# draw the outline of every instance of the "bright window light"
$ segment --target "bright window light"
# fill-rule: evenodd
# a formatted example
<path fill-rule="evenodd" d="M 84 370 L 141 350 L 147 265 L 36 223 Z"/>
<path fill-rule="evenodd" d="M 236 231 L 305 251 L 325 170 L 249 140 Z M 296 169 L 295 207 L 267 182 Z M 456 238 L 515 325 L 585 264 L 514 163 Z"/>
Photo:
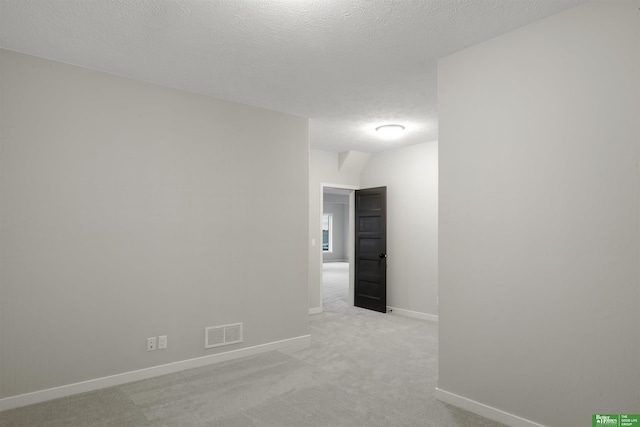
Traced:
<path fill-rule="evenodd" d="M 323 252 L 332 252 L 332 214 L 323 214 L 322 229 L 322 248 Z"/>

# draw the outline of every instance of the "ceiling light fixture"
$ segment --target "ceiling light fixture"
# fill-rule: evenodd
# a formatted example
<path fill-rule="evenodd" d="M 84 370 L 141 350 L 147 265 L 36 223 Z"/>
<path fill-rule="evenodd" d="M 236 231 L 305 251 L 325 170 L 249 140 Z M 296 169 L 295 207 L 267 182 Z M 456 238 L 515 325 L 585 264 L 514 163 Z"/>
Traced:
<path fill-rule="evenodd" d="M 388 138 L 392 138 L 399 137 L 405 129 L 404 125 L 394 124 L 386 124 L 376 127 L 375 130 L 382 136 Z"/>

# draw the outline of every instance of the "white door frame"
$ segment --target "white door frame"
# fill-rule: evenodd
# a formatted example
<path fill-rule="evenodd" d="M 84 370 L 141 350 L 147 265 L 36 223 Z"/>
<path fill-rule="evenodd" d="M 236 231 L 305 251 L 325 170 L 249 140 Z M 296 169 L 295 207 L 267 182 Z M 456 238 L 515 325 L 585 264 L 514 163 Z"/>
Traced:
<path fill-rule="evenodd" d="M 354 237 L 355 215 L 355 191 L 352 191 L 349 196 L 348 239 L 347 246 L 349 265 L 349 283 L 348 306 L 354 306 L 354 250 L 355 246 Z M 334 184 L 321 182 L 320 187 L 320 224 L 317 225 L 321 229 L 322 225 L 322 221 L 324 198 L 324 188 L 332 188 L 352 190 L 360 190 L 359 186 L 339 184 Z M 322 276 L 323 252 L 320 251 L 319 263 L 320 279 L 318 283 L 320 284 L 320 312 L 323 312 L 323 283 Z"/>

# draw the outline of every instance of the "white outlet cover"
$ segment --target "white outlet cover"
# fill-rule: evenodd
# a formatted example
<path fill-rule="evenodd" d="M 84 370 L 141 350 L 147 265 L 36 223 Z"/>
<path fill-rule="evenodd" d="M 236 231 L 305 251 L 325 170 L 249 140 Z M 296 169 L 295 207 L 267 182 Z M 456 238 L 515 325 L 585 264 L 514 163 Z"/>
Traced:
<path fill-rule="evenodd" d="M 156 337 L 151 337 L 147 338 L 147 351 L 152 351 L 156 350 Z"/>
<path fill-rule="evenodd" d="M 167 335 L 163 335 L 165 336 L 159 336 L 158 339 L 158 348 L 161 349 L 166 349 L 167 347 L 168 340 L 167 339 Z"/>

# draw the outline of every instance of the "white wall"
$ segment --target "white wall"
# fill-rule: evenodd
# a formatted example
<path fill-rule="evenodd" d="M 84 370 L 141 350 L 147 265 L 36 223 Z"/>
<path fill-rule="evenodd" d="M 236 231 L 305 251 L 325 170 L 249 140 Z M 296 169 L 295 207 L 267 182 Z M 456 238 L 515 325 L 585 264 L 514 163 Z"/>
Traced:
<path fill-rule="evenodd" d="M 353 168 L 339 169 L 339 153 L 314 149 L 310 151 L 309 174 L 309 255 L 308 264 L 309 268 L 308 283 L 308 299 L 309 309 L 313 312 L 317 312 L 322 306 L 322 295 L 321 291 L 322 283 L 322 254 L 321 213 L 322 183 L 358 187 L 360 179 L 360 170 Z M 313 240 L 317 243 L 314 247 L 310 244 Z"/>
<path fill-rule="evenodd" d="M 361 174 L 361 188 L 387 186 L 387 300 L 388 306 L 424 314 L 437 315 L 438 271 L 438 142 L 434 141 L 378 153 L 373 156 Z"/>
<path fill-rule="evenodd" d="M 440 206 L 440 283 L 439 382 L 440 396 L 479 409 L 475 401 L 550 427 L 587 426 L 593 413 L 637 413 L 640 406 L 640 316 L 639 243 L 639 198 L 640 86 L 639 1 L 590 2 L 445 58 L 439 64 Z"/>
<path fill-rule="evenodd" d="M 2 101 L 0 211 L 2 221 L 0 244 L 0 398 L 167 363 L 308 334 L 307 280 L 308 184 L 308 120 L 183 92 L 67 65 L 0 50 Z M 244 321 L 244 344 L 204 350 L 204 326 Z M 146 352 L 146 338 L 165 334 L 170 338 L 168 350 Z M 273 188 L 280 190 L 274 204 Z M 286 258 L 287 268 L 279 267 Z"/>

